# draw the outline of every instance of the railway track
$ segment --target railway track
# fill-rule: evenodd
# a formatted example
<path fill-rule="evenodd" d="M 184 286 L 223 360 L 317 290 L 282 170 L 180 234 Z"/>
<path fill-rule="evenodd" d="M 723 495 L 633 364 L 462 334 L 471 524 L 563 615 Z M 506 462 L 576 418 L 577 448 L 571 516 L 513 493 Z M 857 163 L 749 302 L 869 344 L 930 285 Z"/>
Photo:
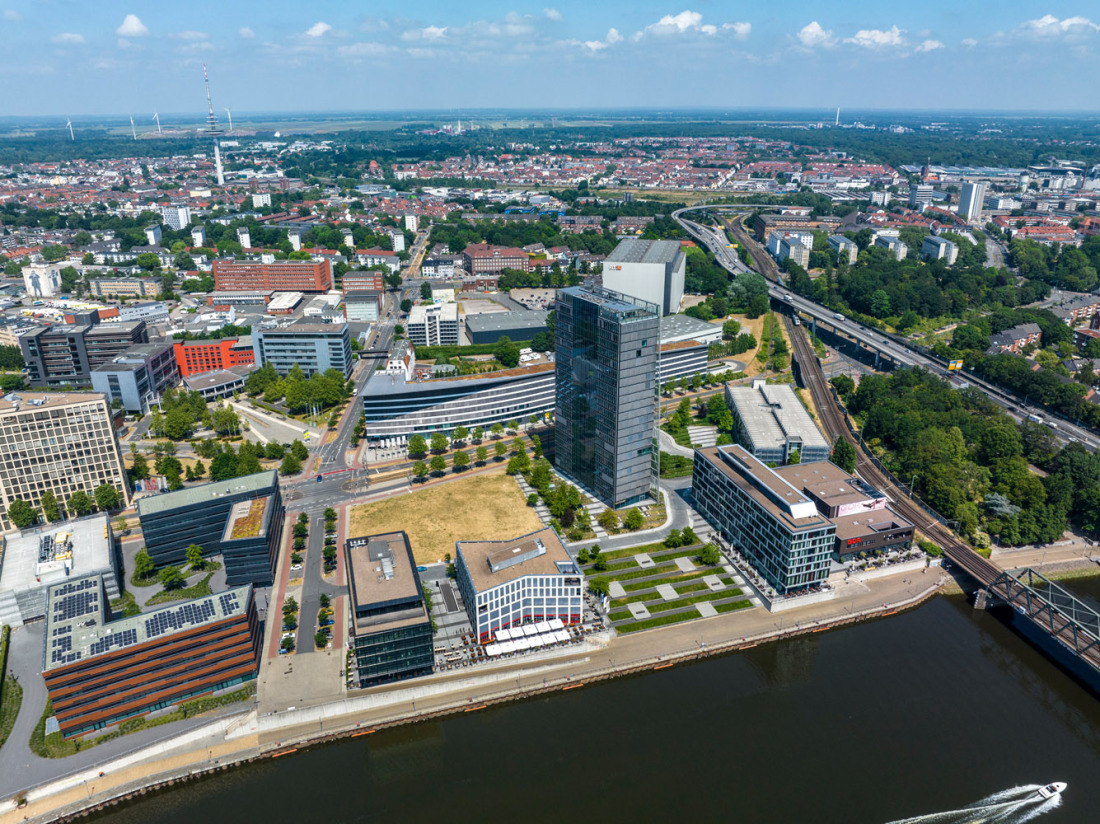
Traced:
<path fill-rule="evenodd" d="M 857 458 L 856 470 L 858 474 L 889 497 L 900 514 L 912 523 L 926 536 L 940 545 L 949 559 L 961 567 L 981 584 L 988 587 L 1000 576 L 1001 570 L 991 562 L 976 553 L 941 522 L 912 501 L 908 494 L 899 489 L 892 476 L 882 471 L 852 434 L 831 388 L 826 381 L 816 354 L 805 333 L 805 327 L 795 326 L 789 316 L 784 315 L 787 332 L 793 343 L 795 360 L 798 364 L 803 384 L 810 390 L 827 436 L 834 444 L 838 438 L 844 438 L 856 448 Z"/>

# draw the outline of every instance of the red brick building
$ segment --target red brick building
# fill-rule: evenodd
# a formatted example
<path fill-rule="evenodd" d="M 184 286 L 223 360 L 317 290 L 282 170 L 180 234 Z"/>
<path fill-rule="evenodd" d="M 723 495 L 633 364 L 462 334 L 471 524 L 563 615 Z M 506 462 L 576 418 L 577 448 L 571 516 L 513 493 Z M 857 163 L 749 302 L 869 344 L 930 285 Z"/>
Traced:
<path fill-rule="evenodd" d="M 202 340 L 178 342 L 174 344 L 174 351 L 181 377 L 185 377 L 238 366 L 255 364 L 255 356 L 251 341 L 234 338 L 224 338 L 219 340 Z"/>
<path fill-rule="evenodd" d="M 488 244 L 472 244 L 467 246 L 463 252 L 464 263 L 467 271 L 470 275 L 491 274 L 499 274 L 505 269 L 513 269 L 526 272 L 530 271 L 530 257 L 524 250 L 512 247 L 495 246 Z"/>
<path fill-rule="evenodd" d="M 376 271 L 350 271 L 344 274 L 341 281 L 344 292 L 354 291 L 381 292 L 385 289 L 383 272 Z"/>
<path fill-rule="evenodd" d="M 332 289 L 333 281 L 330 261 L 281 261 L 270 263 L 218 259 L 212 265 L 216 291 L 257 290 L 270 290 L 286 292 L 326 292 Z"/>

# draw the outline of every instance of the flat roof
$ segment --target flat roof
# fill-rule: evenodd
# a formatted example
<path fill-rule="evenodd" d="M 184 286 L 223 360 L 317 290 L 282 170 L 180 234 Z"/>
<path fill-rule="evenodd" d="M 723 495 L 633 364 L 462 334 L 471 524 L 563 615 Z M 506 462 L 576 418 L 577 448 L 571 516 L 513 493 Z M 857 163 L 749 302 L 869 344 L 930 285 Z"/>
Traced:
<path fill-rule="evenodd" d="M 81 403 L 86 403 L 105 400 L 105 395 L 101 393 L 76 392 L 56 393 L 40 393 L 19 391 L 9 393 L 0 398 L 0 414 L 7 412 L 23 412 L 61 407 Z"/>
<path fill-rule="evenodd" d="M 755 449 L 768 448 L 784 448 L 788 440 L 801 440 L 803 447 L 809 446 L 829 449 L 830 445 L 800 401 L 791 386 L 786 384 L 757 384 L 747 387 L 727 386 L 727 394 Z"/>
<path fill-rule="evenodd" d="M 45 634 L 44 671 L 109 653 L 116 650 L 171 636 L 175 634 L 244 614 L 251 596 L 251 586 L 245 586 L 193 600 L 175 604 L 151 612 L 107 622 L 110 612 L 100 575 L 53 584 L 48 590 Z"/>
<path fill-rule="evenodd" d="M 374 632 L 384 629 L 394 629 L 429 620 L 407 535 L 402 531 L 347 539 L 345 544 L 351 575 L 352 612 L 357 628 Z M 372 609 L 380 610 L 379 614 L 362 616 L 359 612 Z"/>
<path fill-rule="evenodd" d="M 836 537 L 845 542 L 850 539 L 897 529 L 914 529 L 913 524 L 902 518 L 890 509 L 886 508 L 870 512 L 858 513 L 836 517 L 831 519 L 836 526 Z"/>
<path fill-rule="evenodd" d="M 465 320 L 466 325 L 472 332 L 490 332 L 496 330 L 545 328 L 549 312 L 545 310 L 518 310 L 514 311 L 482 313 L 473 315 L 466 315 Z"/>
<path fill-rule="evenodd" d="M 587 302 L 592 303 L 617 314 L 624 314 L 629 317 L 623 320 L 649 319 L 653 317 L 660 317 L 659 308 L 656 304 L 602 287 L 582 286 L 574 286 L 559 290 L 559 294 L 563 294 L 579 298 Z"/>
<path fill-rule="evenodd" d="M 268 337 L 283 334 L 342 334 L 347 327 L 347 323 L 323 323 L 303 322 L 299 321 L 288 325 L 267 329 L 260 330 L 257 334 L 261 337 Z"/>
<path fill-rule="evenodd" d="M 830 508 L 885 498 L 882 494 L 857 477 L 850 474 L 829 461 L 815 461 L 778 467 L 775 471 L 782 477 L 819 500 Z"/>
<path fill-rule="evenodd" d="M 78 577 L 112 570 L 110 542 L 107 537 L 108 517 L 105 512 L 62 523 L 8 534 L 3 537 L 0 553 L 0 591 L 34 590 L 69 577 Z M 49 554 L 50 559 L 40 563 L 40 550 L 44 543 L 44 538 L 57 549 Z"/>
<path fill-rule="evenodd" d="M 184 384 L 193 391 L 199 391 L 212 388 L 244 379 L 256 368 L 254 364 L 250 364 L 199 374 L 182 378 Z"/>
<path fill-rule="evenodd" d="M 462 554 L 466 568 L 476 591 L 481 592 L 528 575 L 546 575 L 579 574 L 555 530 L 548 527 L 510 540 L 494 541 L 456 541 L 456 548 Z M 568 564 L 569 568 L 563 572 L 558 563 Z"/>
<path fill-rule="evenodd" d="M 696 450 L 696 454 L 707 461 L 721 472 L 778 521 L 794 531 L 829 527 L 832 521 L 819 513 L 813 501 L 794 486 L 742 447 L 736 444 L 731 446 L 702 448 Z"/>
<path fill-rule="evenodd" d="M 139 517 L 193 505 L 229 495 L 255 493 L 273 488 L 277 483 L 276 470 L 269 470 L 250 475 L 201 485 L 180 490 L 143 498 L 138 501 Z"/>
<path fill-rule="evenodd" d="M 274 509 L 271 505 L 272 494 L 237 502 L 232 507 L 221 539 L 223 543 L 229 541 L 260 537 L 266 535 L 269 519 Z"/>
<path fill-rule="evenodd" d="M 681 253 L 681 247 L 679 241 L 673 240 L 648 240 L 632 238 L 622 240 L 606 258 L 604 263 L 638 263 L 669 264 L 674 262 Z"/>
<path fill-rule="evenodd" d="M 661 321 L 661 337 L 662 341 L 674 338 L 680 338 L 686 335 L 708 335 L 721 334 L 722 327 L 684 314 L 673 314 L 664 316 Z"/>
<path fill-rule="evenodd" d="M 421 323 L 425 322 L 429 311 L 440 314 L 442 320 L 453 321 L 457 322 L 458 314 L 458 304 L 452 302 L 439 304 L 417 304 L 411 308 L 408 318 L 408 323 Z"/>

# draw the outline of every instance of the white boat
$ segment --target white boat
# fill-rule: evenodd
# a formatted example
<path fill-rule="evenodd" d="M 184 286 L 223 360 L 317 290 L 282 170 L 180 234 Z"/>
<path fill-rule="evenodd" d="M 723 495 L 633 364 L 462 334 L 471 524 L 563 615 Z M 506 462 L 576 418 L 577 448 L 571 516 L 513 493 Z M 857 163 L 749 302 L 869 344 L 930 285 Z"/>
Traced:
<path fill-rule="evenodd" d="M 1067 788 L 1067 784 L 1062 782 L 1054 782 L 1043 787 L 1036 791 L 1040 798 L 1045 800 L 1061 793 Z"/>

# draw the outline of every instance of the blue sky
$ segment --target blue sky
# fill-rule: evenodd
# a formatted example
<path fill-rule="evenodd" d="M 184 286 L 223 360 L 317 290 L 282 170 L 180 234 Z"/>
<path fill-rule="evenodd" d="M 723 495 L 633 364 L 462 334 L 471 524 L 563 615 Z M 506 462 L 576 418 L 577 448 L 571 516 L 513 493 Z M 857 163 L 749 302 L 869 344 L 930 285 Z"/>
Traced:
<path fill-rule="evenodd" d="M 761 2 L 547 0 L 537 3 L 478 1 L 333 2 L 329 0 L 180 0 L 176 2 L 93 0 L 0 0 L 0 111 L 13 115 L 197 112 L 204 107 L 200 64 L 209 64 L 216 108 L 238 111 L 359 110 L 486 108 L 758 107 L 1095 110 L 1099 101 L 1092 82 L 1100 43 L 1100 6 L 1094 2 L 1019 1 L 804 2 L 800 0 Z"/>

